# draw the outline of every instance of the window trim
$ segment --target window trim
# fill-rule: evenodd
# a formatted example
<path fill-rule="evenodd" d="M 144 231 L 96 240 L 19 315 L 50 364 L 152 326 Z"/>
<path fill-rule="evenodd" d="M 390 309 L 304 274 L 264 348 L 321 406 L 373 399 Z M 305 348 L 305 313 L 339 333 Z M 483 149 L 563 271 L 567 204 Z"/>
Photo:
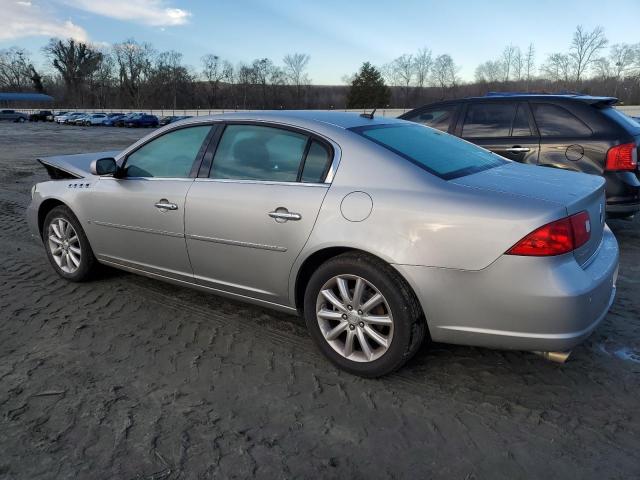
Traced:
<path fill-rule="evenodd" d="M 210 162 L 205 167 L 204 163 L 197 176 L 198 179 L 206 179 L 210 181 L 219 181 L 245 183 L 253 183 L 287 185 L 322 185 L 331 184 L 340 161 L 339 149 L 334 142 L 312 131 L 292 125 L 270 121 L 250 120 L 222 120 L 218 135 L 210 141 L 203 158 L 207 158 L 210 154 Z M 290 182 L 271 180 L 245 179 L 216 179 L 210 177 L 216 153 L 225 130 L 230 125 L 259 126 L 285 130 L 304 135 L 307 137 L 305 148 L 300 163 L 296 180 Z M 317 141 L 328 149 L 330 156 L 330 160 L 323 174 L 324 181 L 319 182 L 302 182 L 301 177 L 304 166 L 313 139 Z"/>
<path fill-rule="evenodd" d="M 197 127 L 210 126 L 211 129 L 203 141 L 193 162 L 188 176 L 184 177 L 130 177 L 124 176 L 120 178 L 121 180 L 148 179 L 164 179 L 168 180 L 183 179 L 191 179 L 196 178 L 203 158 L 211 139 L 219 129 L 219 125 L 214 122 L 194 122 L 183 125 L 179 125 L 162 131 L 150 138 L 146 139 L 144 138 L 122 153 L 116 161 L 120 169 L 124 169 L 130 156 L 145 146 L 158 139 L 166 135 L 183 129 Z"/>

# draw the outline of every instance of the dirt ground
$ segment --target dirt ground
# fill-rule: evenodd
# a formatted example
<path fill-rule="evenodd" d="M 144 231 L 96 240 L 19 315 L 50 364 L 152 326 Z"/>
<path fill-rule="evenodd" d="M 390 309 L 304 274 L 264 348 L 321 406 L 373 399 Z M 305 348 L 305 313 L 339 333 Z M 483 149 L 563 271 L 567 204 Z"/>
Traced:
<path fill-rule="evenodd" d="M 617 302 L 604 322 L 565 365 L 555 365 L 526 352 L 509 352 L 436 344 L 425 345 L 415 359 L 398 373 L 379 380 L 365 380 L 336 370 L 316 351 L 300 319 L 129 274 L 113 271 L 90 283 L 70 284 L 55 276 L 42 247 L 29 239 L 24 214 L 32 184 L 47 179 L 45 170 L 35 162 L 35 156 L 116 149 L 127 145 L 149 131 L 4 123 L 0 127 L 0 478 L 39 479 L 89 478 L 93 479 L 262 478 L 444 478 L 467 479 L 563 478 L 626 479 L 640 476 L 640 221 L 610 221 L 621 245 L 621 260 Z"/>

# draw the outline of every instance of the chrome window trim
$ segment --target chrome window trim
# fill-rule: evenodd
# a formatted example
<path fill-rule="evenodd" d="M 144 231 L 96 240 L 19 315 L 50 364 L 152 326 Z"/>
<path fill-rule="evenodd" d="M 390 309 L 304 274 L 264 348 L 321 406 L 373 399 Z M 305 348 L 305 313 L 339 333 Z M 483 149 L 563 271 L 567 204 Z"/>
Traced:
<path fill-rule="evenodd" d="M 117 178 L 110 176 L 103 176 L 98 178 L 101 180 L 105 180 L 128 181 L 172 181 L 193 182 L 195 179 L 192 177 L 129 177 Z"/>
<path fill-rule="evenodd" d="M 328 188 L 331 184 L 325 183 L 297 182 L 276 181 L 270 180 L 239 179 L 226 179 L 204 178 L 196 178 L 195 181 L 198 182 L 226 183 L 247 184 L 279 185 L 286 186 L 315 187 L 319 187 Z"/>
<path fill-rule="evenodd" d="M 264 124 L 265 126 L 284 127 L 289 127 L 310 133 L 322 139 L 330 144 L 333 149 L 333 158 L 331 164 L 324 181 L 315 185 L 331 184 L 334 179 L 341 161 L 341 148 L 336 142 L 325 135 L 301 126 L 289 123 L 270 120 L 254 119 L 218 119 L 204 118 L 200 119 L 196 118 L 184 120 L 175 124 L 169 124 L 164 127 L 157 129 L 148 136 L 142 138 L 118 154 L 115 159 L 118 164 L 128 156 L 132 151 L 136 150 L 143 145 L 152 141 L 159 136 L 187 126 L 196 126 L 200 124 L 208 124 L 213 126 L 217 124 L 225 124 L 229 122 L 238 123 L 247 122 Z M 162 178 L 160 177 L 128 177 L 137 179 Z M 287 184 L 301 184 L 305 182 L 280 182 Z M 269 181 L 255 181 L 258 182 L 271 182 Z M 221 179 L 211 179 L 214 180 L 223 180 Z"/>

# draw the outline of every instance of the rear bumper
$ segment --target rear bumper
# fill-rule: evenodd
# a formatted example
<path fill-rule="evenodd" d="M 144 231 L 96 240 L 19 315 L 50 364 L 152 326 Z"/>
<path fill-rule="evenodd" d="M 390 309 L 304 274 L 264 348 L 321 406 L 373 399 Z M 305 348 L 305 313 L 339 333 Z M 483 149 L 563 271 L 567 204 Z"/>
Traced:
<path fill-rule="evenodd" d="M 605 172 L 604 177 L 606 181 L 606 195 L 607 199 L 606 212 L 609 217 L 632 215 L 640 210 L 640 182 L 636 172 Z"/>
<path fill-rule="evenodd" d="M 605 317 L 614 300 L 619 255 L 617 241 L 607 226 L 604 232 L 602 244 L 586 266 L 582 267 L 576 262 L 572 254 L 544 258 L 509 256 L 503 256 L 483 270 L 471 271 L 400 265 L 394 265 L 414 288 L 425 313 L 431 336 L 434 341 L 502 349 L 557 351 L 569 350 L 586 339 Z"/>

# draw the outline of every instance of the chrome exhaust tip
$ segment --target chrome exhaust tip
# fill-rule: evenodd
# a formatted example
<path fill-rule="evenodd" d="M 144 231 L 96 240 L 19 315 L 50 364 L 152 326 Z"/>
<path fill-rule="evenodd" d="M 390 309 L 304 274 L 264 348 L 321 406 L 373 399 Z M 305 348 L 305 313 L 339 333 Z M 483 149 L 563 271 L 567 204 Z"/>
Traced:
<path fill-rule="evenodd" d="M 533 351 L 533 353 L 546 359 L 552 362 L 562 364 L 566 362 L 571 354 L 571 350 L 562 352 L 548 351 Z"/>

